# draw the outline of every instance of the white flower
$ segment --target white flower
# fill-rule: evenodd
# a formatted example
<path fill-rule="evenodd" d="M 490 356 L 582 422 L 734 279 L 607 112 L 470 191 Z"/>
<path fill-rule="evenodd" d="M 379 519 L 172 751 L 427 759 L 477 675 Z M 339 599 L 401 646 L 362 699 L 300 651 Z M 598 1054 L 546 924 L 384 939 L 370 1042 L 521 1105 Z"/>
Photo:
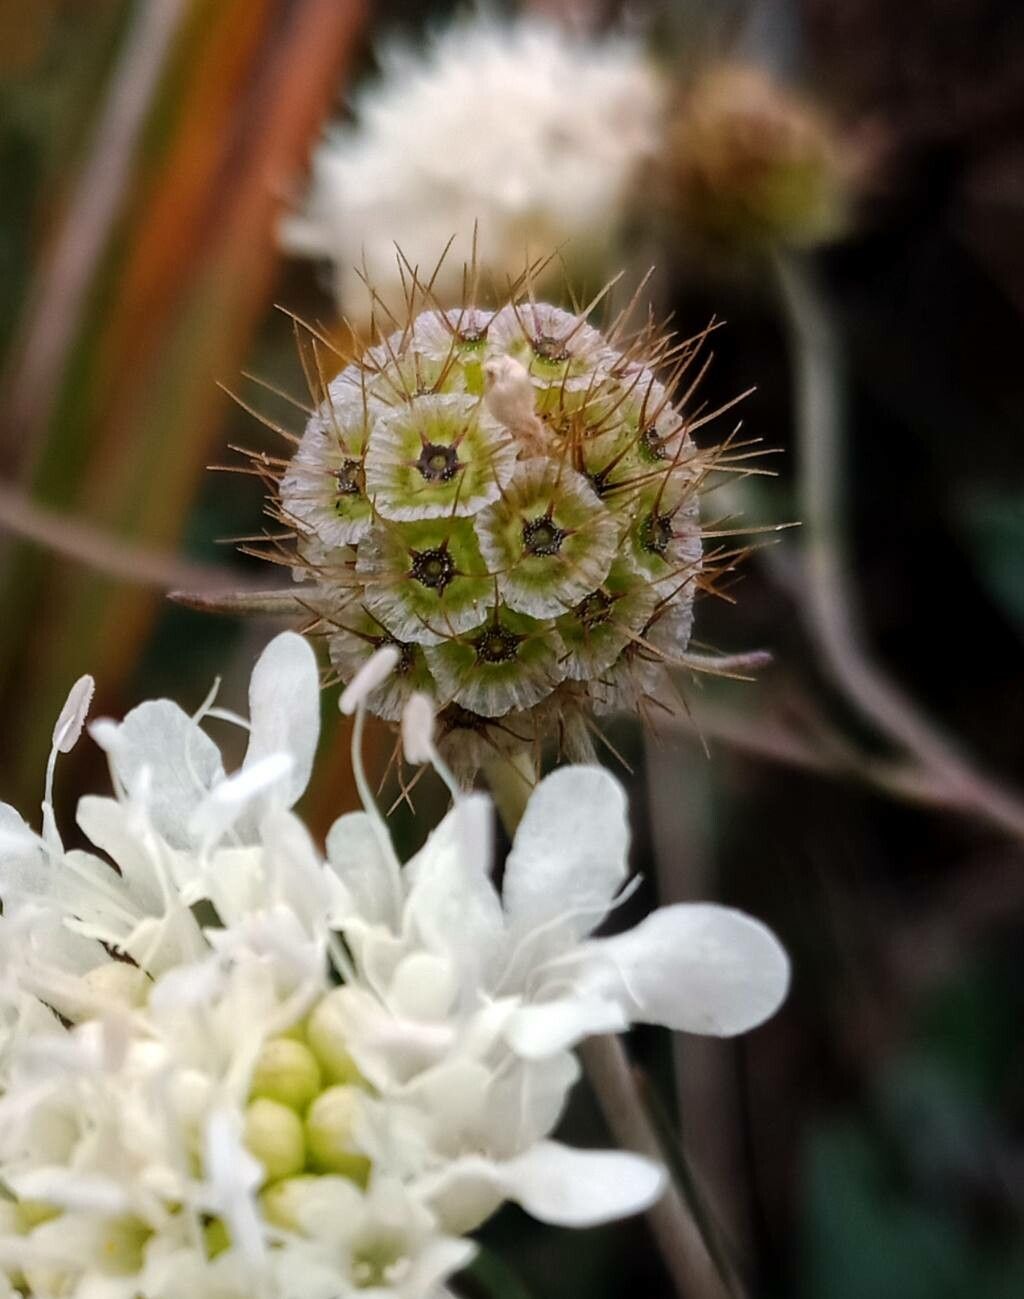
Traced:
<path fill-rule="evenodd" d="M 505 24 L 482 17 L 447 29 L 426 54 L 396 47 L 383 53 L 383 78 L 366 89 L 355 102 L 356 128 L 335 130 L 314 156 L 312 188 L 303 214 L 287 221 L 283 237 L 290 251 L 331 261 L 339 303 L 350 317 L 370 308 L 360 275 L 365 274 L 392 311 L 405 299 L 394 246 L 427 278 L 453 235 L 463 235 L 432 285 L 440 300 L 452 302 L 463 288 L 462 262 L 470 257 L 468 234 L 478 222 L 477 264 L 500 284 L 523 271 L 525 258 L 535 259 L 568 242 L 567 254 L 577 261 L 602 252 L 619 228 L 637 187 L 638 171 L 658 147 L 662 89 L 652 65 L 635 45 L 623 39 L 583 40 L 534 19 Z"/>
<path fill-rule="evenodd" d="M 289 632 L 269 645 L 252 672 L 249 722 L 205 705 L 196 719 L 162 700 L 90 729 L 108 753 L 117 797 L 82 799 L 77 820 L 99 852 L 65 851 L 51 813 L 54 764 L 81 732 L 92 683 L 76 685 L 55 729 L 40 835 L 0 805 L 0 1180 L 13 1199 L 0 1206 L 0 1278 L 17 1279 L 31 1295 L 103 1299 L 333 1299 L 371 1290 L 382 1299 L 431 1299 L 474 1252 L 465 1236 L 508 1199 L 547 1223 L 590 1226 L 648 1207 L 663 1190 L 663 1171 L 632 1153 L 575 1150 L 551 1139 L 580 1070 L 571 1049 L 582 1037 L 644 1020 L 699 1032 L 740 1032 L 771 1014 L 786 991 L 787 962 L 775 939 L 754 920 L 715 906 L 667 907 L 618 937 L 591 937 L 626 889 L 628 836 L 624 792 L 605 771 L 583 767 L 557 771 L 534 792 L 510 853 L 501 898 L 491 884 L 491 804 L 483 795 L 462 796 L 437 753 L 424 700 L 416 695 L 404 730 L 410 755 L 433 762 L 453 793 L 454 806 L 420 851 L 403 867 L 369 790 L 358 752 L 368 696 L 396 665 L 389 647 L 370 660 L 345 694 L 356 713 L 353 762 L 364 809 L 338 819 L 321 854 L 292 809 L 307 781 L 318 736 L 319 685 L 312 650 Z M 209 718 L 249 727 L 247 758 L 232 776 L 199 723 Z"/>

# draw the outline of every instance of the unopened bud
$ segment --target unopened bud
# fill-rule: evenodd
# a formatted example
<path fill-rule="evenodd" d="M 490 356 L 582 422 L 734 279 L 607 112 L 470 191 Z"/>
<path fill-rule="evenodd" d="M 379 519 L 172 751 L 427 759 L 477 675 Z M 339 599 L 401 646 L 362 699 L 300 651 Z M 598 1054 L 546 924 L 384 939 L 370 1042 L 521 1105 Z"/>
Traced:
<path fill-rule="evenodd" d="M 260 1203 L 266 1220 L 287 1231 L 298 1232 L 302 1231 L 302 1210 L 305 1203 L 310 1197 L 316 1195 L 321 1179 L 320 1175 L 303 1174 L 283 1179 L 265 1188 L 260 1195 Z"/>
<path fill-rule="evenodd" d="M 362 1081 L 362 1076 L 346 1047 L 347 1018 L 344 1011 L 345 990 L 340 988 L 326 995 L 312 1011 L 307 1026 L 307 1040 L 325 1075 L 332 1083 L 358 1083 Z"/>
<path fill-rule="evenodd" d="M 256 1063 L 251 1085 L 251 1097 L 256 1098 L 263 1097 L 287 1106 L 301 1112 L 319 1092 L 322 1084 L 320 1067 L 312 1051 L 302 1043 L 293 1039 L 281 1037 L 265 1042 Z"/>
<path fill-rule="evenodd" d="M 354 1129 L 359 1107 L 365 1099 L 359 1089 L 349 1086 L 334 1086 L 319 1095 L 310 1107 L 306 1120 L 306 1133 L 311 1157 L 316 1166 L 325 1172 L 338 1173 L 362 1185 L 369 1179 L 370 1160 L 359 1151 L 354 1141 Z"/>
<path fill-rule="evenodd" d="M 244 1141 L 247 1148 L 264 1167 L 268 1182 L 290 1176 L 302 1170 L 305 1163 L 305 1142 L 302 1122 L 292 1109 L 276 1101 L 265 1098 L 257 1098 L 248 1105 L 245 1114 Z"/>

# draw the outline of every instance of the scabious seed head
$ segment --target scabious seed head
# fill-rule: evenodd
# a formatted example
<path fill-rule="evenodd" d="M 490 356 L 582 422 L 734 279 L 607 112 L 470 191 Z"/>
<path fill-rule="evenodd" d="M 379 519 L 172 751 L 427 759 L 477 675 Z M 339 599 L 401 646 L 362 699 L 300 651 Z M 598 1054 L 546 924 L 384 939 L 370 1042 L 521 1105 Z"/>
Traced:
<path fill-rule="evenodd" d="M 730 253 L 763 251 L 778 246 L 810 246 L 837 237 L 847 223 L 849 179 L 855 162 L 820 108 L 758 67 L 737 63 L 711 64 L 682 98 L 667 133 L 666 167 L 669 194 L 689 235 L 708 248 Z"/>
<path fill-rule="evenodd" d="M 691 404 L 704 336 L 682 342 L 648 328 L 628 335 L 622 317 L 604 333 L 580 313 L 534 300 L 531 292 L 516 293 L 495 312 L 472 305 L 442 311 L 412 273 L 407 315 L 384 338 L 347 358 L 336 378 L 315 388 L 315 409 L 290 463 L 284 466 L 271 512 L 294 532 L 293 571 L 304 581 L 337 674 L 345 684 L 381 645 L 393 645 L 399 656 L 394 672 L 367 697 L 370 710 L 394 722 L 413 693 L 428 695 L 438 712 L 438 745 L 462 779 L 490 754 L 570 735 L 574 757 L 587 758 L 586 731 L 593 711 L 640 710 L 688 648 L 695 593 L 710 586 L 717 561 L 704 553 L 698 500 L 711 471 L 724 465 L 722 450 L 700 451 L 691 437 Z M 330 364 L 314 339 L 317 375 Z"/>

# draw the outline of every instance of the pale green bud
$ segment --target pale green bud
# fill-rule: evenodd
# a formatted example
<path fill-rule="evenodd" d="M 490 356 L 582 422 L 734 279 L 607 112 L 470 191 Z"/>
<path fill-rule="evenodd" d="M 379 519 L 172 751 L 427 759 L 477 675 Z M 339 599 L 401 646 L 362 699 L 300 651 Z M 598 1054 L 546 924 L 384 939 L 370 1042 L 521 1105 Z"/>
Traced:
<path fill-rule="evenodd" d="M 327 1078 L 333 1083 L 359 1083 L 363 1081 L 362 1076 L 346 1048 L 346 1021 L 343 1011 L 345 993 L 343 989 L 336 989 L 324 997 L 312 1011 L 307 1024 L 307 1040 Z"/>
<path fill-rule="evenodd" d="M 280 1102 L 261 1097 L 250 1102 L 245 1113 L 244 1141 L 247 1148 L 264 1166 L 268 1182 L 290 1176 L 302 1170 L 305 1164 L 305 1143 L 302 1122 L 293 1110 Z"/>
<path fill-rule="evenodd" d="M 324 1172 L 339 1173 L 362 1185 L 367 1182 L 371 1164 L 369 1159 L 359 1151 L 354 1141 L 354 1128 L 359 1106 L 364 1098 L 359 1089 L 351 1086 L 334 1086 L 321 1093 L 312 1104 L 306 1117 L 306 1133 L 310 1155 L 314 1164 Z"/>
<path fill-rule="evenodd" d="M 301 1231 L 301 1210 L 308 1193 L 315 1190 L 321 1179 L 318 1175 L 301 1174 L 278 1181 L 267 1187 L 261 1192 L 260 1201 L 264 1215 L 269 1222 L 285 1230 L 296 1232 Z"/>
<path fill-rule="evenodd" d="M 18 1200 L 14 1206 L 16 1227 L 19 1232 L 28 1232 L 37 1226 L 58 1217 L 61 1210 L 45 1201 L 30 1199 Z"/>
<path fill-rule="evenodd" d="M 263 1043 L 252 1078 L 251 1093 L 252 1098 L 263 1097 L 280 1103 L 302 1112 L 322 1087 L 321 1070 L 316 1058 L 310 1048 L 295 1039 L 280 1037 Z"/>

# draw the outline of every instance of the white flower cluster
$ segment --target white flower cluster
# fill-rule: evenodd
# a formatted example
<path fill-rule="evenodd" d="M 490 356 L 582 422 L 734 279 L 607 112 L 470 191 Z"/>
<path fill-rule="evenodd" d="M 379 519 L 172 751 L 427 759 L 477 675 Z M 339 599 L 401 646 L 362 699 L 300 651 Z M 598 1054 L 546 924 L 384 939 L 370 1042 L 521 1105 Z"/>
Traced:
<path fill-rule="evenodd" d="M 359 1293 L 427 1299 L 473 1256 L 467 1234 L 508 1199 L 546 1223 L 591 1225 L 647 1207 L 662 1190 L 662 1170 L 631 1153 L 574 1150 L 550 1139 L 579 1070 L 572 1049 L 583 1037 L 644 1020 L 700 1033 L 739 1033 L 771 1015 L 786 992 L 788 962 L 773 935 L 750 917 L 712 905 L 666 907 L 618 937 L 591 937 L 626 889 L 628 833 L 623 790 L 598 767 L 564 768 L 540 783 L 513 842 L 500 896 L 490 881 L 490 803 L 481 795 L 461 796 L 421 850 L 401 866 L 357 760 L 364 709 L 356 717 L 356 773 L 366 808 L 338 819 L 321 854 L 291 809 L 307 783 L 318 737 L 319 695 L 315 658 L 305 640 L 289 632 L 272 641 L 252 673 L 249 722 L 206 705 L 194 719 L 166 700 L 144 703 L 119 723 L 95 722 L 90 734 L 108 752 L 116 798 L 82 798 L 76 820 L 95 850 L 65 850 L 51 814 L 54 758 L 78 739 L 92 688 L 87 677 L 74 689 L 55 731 L 40 833 L 0 805 L 0 1289 L 53 1299 L 334 1299 Z M 208 718 L 249 727 L 247 758 L 232 776 L 200 724 Z M 435 761 L 429 706 L 417 696 L 403 719 L 408 756 Z M 394 664 L 396 652 L 385 647 L 345 692 L 348 709 Z"/>
<path fill-rule="evenodd" d="M 427 54 L 400 48 L 384 52 L 382 77 L 364 91 L 355 104 L 356 127 L 337 129 L 314 155 L 312 188 L 304 211 L 284 224 L 284 243 L 294 253 L 326 259 L 333 265 L 338 301 L 352 319 L 368 299 L 360 279 L 365 274 L 391 310 L 400 310 L 403 295 L 394 246 L 425 273 L 435 265 L 454 232 L 478 229 L 477 260 L 500 283 L 520 275 L 526 259 L 544 256 L 569 241 L 567 252 L 577 264 L 603 252 L 623 222 L 643 167 L 658 148 L 663 91 L 655 70 L 637 46 L 623 39 L 581 40 L 534 19 L 508 24 L 483 19 L 454 25 L 438 36 Z M 461 247 L 441 267 L 432 289 L 442 303 L 456 300 L 463 291 L 462 263 L 470 248 Z"/>

